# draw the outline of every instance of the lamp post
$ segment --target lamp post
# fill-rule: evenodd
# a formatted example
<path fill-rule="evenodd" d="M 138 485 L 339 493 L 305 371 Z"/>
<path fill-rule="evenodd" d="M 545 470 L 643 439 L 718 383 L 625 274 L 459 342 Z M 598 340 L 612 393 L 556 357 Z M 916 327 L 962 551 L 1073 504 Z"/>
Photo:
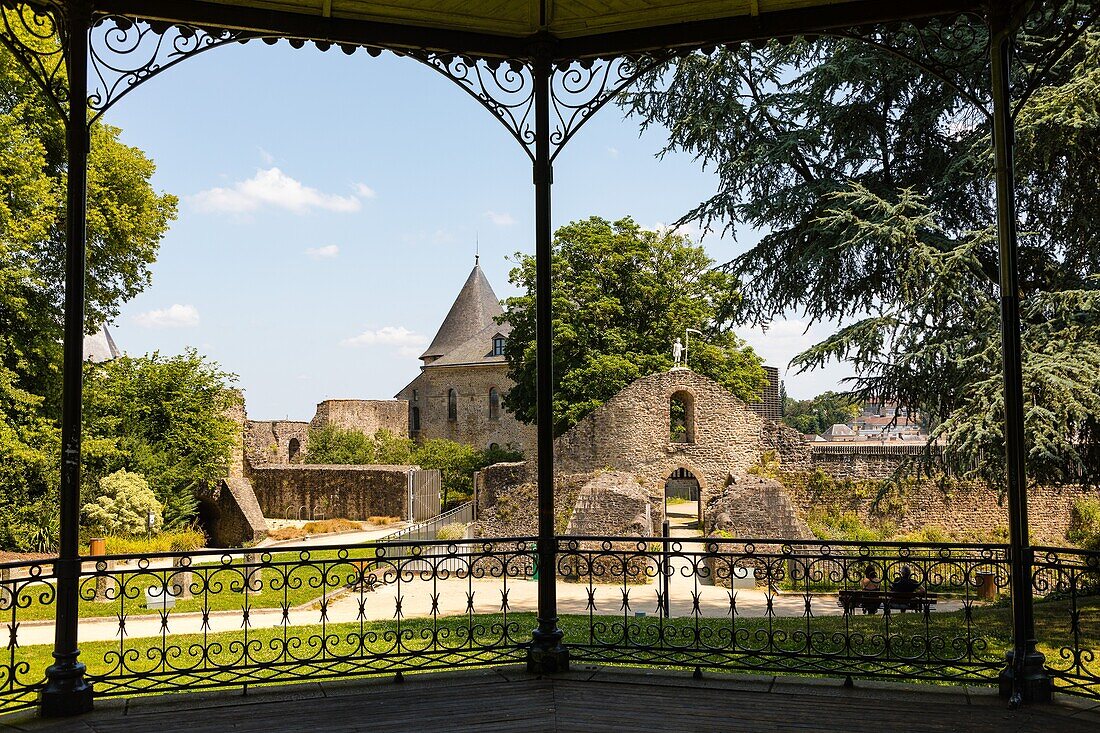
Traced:
<path fill-rule="evenodd" d="M 690 334 L 695 334 L 702 337 L 703 333 L 699 330 L 691 328 L 685 328 L 685 338 L 683 356 L 683 364 L 686 369 L 688 366 L 688 354 L 690 342 Z"/>

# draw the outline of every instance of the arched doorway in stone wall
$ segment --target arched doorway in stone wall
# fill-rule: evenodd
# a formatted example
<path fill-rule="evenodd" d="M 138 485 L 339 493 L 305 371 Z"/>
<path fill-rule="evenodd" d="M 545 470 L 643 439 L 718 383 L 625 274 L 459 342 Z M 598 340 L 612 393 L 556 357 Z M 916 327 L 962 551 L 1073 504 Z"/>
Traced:
<path fill-rule="evenodd" d="M 692 470 L 685 467 L 677 467 L 666 477 L 664 486 L 665 514 L 671 525 L 676 525 L 684 527 L 698 521 L 698 528 L 702 529 L 702 485 L 697 476 Z"/>

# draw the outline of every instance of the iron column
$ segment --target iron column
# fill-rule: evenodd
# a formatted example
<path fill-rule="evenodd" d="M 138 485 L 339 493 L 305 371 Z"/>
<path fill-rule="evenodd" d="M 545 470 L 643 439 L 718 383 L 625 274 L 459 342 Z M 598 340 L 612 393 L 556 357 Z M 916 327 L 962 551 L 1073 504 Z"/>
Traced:
<path fill-rule="evenodd" d="M 535 115 L 535 151 L 533 173 L 535 192 L 536 324 L 538 538 L 537 543 L 538 581 L 538 624 L 534 632 L 528 659 L 528 670 L 537 673 L 552 673 L 568 670 L 568 653 L 561 643 L 563 632 L 559 629 L 556 602 L 556 553 L 554 497 L 552 294 L 552 251 L 551 206 L 552 165 L 550 151 L 550 87 L 553 71 L 549 44 L 539 44 L 532 67 Z"/>
<path fill-rule="evenodd" d="M 1021 702 L 1048 701 L 1051 695 L 1050 681 L 1044 669 L 1045 657 L 1036 650 L 1032 601 L 1031 561 L 1026 484 L 1019 276 L 1017 258 L 1018 251 L 1012 154 L 1014 126 L 1011 104 L 1010 64 L 1015 24 L 1013 15 L 1014 3 L 1009 0 L 993 0 L 990 6 L 990 41 L 997 226 L 998 239 L 1005 419 L 1005 446 L 1011 563 L 1010 570 L 1013 628 L 1013 650 L 1006 655 L 1006 667 L 1000 674 L 1000 691 L 1015 706 Z"/>
<path fill-rule="evenodd" d="M 68 78 L 66 243 L 66 282 L 64 304 L 62 429 L 59 556 L 55 564 L 57 578 L 54 664 L 47 669 L 45 686 L 39 695 L 40 713 L 45 717 L 69 716 L 89 711 L 92 707 L 92 687 L 84 679 L 85 667 L 78 659 L 78 610 L 80 577 L 79 540 L 79 517 L 85 278 L 86 259 L 87 171 L 90 140 L 87 122 L 87 86 L 88 41 L 92 5 L 86 0 L 75 0 L 67 4 L 60 37 L 64 46 Z"/>

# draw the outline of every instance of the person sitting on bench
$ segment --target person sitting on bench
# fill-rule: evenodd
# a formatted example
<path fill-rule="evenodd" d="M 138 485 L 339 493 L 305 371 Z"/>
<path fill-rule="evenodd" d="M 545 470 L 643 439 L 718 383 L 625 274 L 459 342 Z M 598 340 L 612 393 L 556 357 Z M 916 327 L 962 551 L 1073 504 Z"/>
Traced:
<path fill-rule="evenodd" d="M 860 582 L 861 590 L 870 594 L 874 594 L 881 590 L 881 585 L 878 576 L 878 572 L 874 565 L 868 565 Z M 865 614 L 875 614 L 879 608 L 880 604 L 878 600 L 873 600 L 869 598 L 865 598 L 862 603 L 861 606 Z"/>
<path fill-rule="evenodd" d="M 899 576 L 891 583 L 890 588 L 891 592 L 901 594 L 915 594 L 923 590 L 921 586 L 912 576 L 912 569 L 907 565 L 901 565 L 899 572 Z"/>

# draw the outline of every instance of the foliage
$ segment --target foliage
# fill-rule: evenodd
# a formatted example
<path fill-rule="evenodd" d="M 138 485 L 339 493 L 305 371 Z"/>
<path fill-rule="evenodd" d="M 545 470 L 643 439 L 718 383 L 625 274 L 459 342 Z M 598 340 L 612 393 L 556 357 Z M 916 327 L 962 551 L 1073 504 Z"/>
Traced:
<path fill-rule="evenodd" d="M 760 242 L 727 265 L 745 296 L 737 317 L 760 324 L 795 310 L 811 322 L 840 322 L 839 331 L 793 360 L 800 370 L 818 368 L 830 360 L 847 359 L 856 370 L 850 386 L 855 397 L 889 399 L 920 413 L 949 448 L 943 456 L 959 474 L 1001 483 L 1003 471 L 1003 418 L 997 249 L 991 229 L 994 219 L 990 121 L 952 87 L 898 58 L 850 39 L 814 38 L 751 48 L 747 45 L 684 57 L 666 74 L 655 73 L 627 102 L 630 112 L 669 129 L 668 151 L 686 151 L 718 172 L 719 189 L 682 220 L 768 230 Z M 1054 65 L 1041 88 L 1024 104 L 1017 119 L 1015 161 L 1018 180 L 1025 397 L 1028 467 L 1034 481 L 1100 481 L 1100 241 L 1098 237 L 1100 170 L 1100 34 L 1086 31 Z M 987 75 L 982 35 L 976 33 L 972 43 L 937 50 L 983 88 Z M 920 38 L 905 25 L 891 30 L 893 45 L 920 56 Z M 1049 42 L 1035 25 L 1026 25 L 1027 50 Z"/>
<path fill-rule="evenodd" d="M 803 434 L 822 434 L 834 424 L 848 424 L 860 414 L 860 406 L 846 395 L 831 391 L 827 391 L 809 400 L 797 400 L 785 396 L 783 422 Z"/>
<path fill-rule="evenodd" d="M 66 170 L 65 127 L 40 89 L 6 47 L 0 48 L 0 391 L 0 545 L 23 550 L 53 550 L 56 545 L 56 491 L 59 482 L 62 316 L 64 285 L 64 193 Z M 88 242 L 85 315 L 88 331 L 118 314 L 119 305 L 146 288 L 161 239 L 176 214 L 176 197 L 155 192 L 150 183 L 155 166 L 141 151 L 120 142 L 121 130 L 98 122 L 92 126 L 88 182 Z"/>
<path fill-rule="evenodd" d="M 1074 544 L 1086 549 L 1100 551 L 1100 499 L 1094 498 L 1086 498 L 1075 501 L 1070 510 L 1070 521 L 1065 538 Z"/>
<path fill-rule="evenodd" d="M 452 523 L 440 527 L 437 531 L 435 540 L 460 540 L 466 538 L 467 525 L 463 523 Z"/>
<path fill-rule="evenodd" d="M 86 368 L 84 393 L 85 421 L 84 492 L 86 496 L 99 478 L 122 468 L 143 474 L 164 509 L 164 526 L 173 530 L 185 526 L 195 514 L 196 502 L 193 494 L 196 486 L 225 477 L 234 445 L 239 441 L 239 427 L 228 412 L 240 403 L 241 396 L 231 388 L 236 378 L 191 349 L 179 356 L 124 357 Z"/>
<path fill-rule="evenodd" d="M 312 464 L 355 465 L 417 465 L 424 469 L 440 469 L 444 508 L 453 502 L 467 500 L 473 491 L 472 480 L 473 473 L 495 463 L 522 460 L 522 453 L 498 448 L 479 450 L 471 446 L 444 439 L 430 439 L 418 442 L 397 435 L 386 429 L 379 430 L 371 437 L 361 432 L 328 425 L 310 429 L 306 462 Z"/>
<path fill-rule="evenodd" d="M 111 535 L 104 537 L 106 553 L 110 555 L 126 555 L 168 552 L 185 552 L 202 548 L 206 546 L 206 537 L 201 531 L 190 528 L 174 531 L 163 531 L 151 537 L 147 537 L 140 534 L 136 536 L 119 536 Z M 87 554 L 87 547 L 82 551 Z"/>
<path fill-rule="evenodd" d="M 343 429 L 332 425 L 325 425 L 317 428 L 310 427 L 308 439 L 308 453 L 304 459 L 306 463 L 317 464 L 350 465 L 363 465 L 376 463 L 374 442 L 370 437 L 360 431 Z"/>
<path fill-rule="evenodd" d="M 558 436 L 632 381 L 673 366 L 672 345 L 690 327 L 704 334 L 691 340 L 688 359 L 692 369 L 715 380 L 746 401 L 756 401 L 766 378 L 759 357 L 731 331 L 740 301 L 736 279 L 715 268 L 703 249 L 671 230 L 656 232 L 645 230 L 628 217 L 612 223 L 595 216 L 560 227 L 554 236 L 553 261 L 554 431 Z M 513 327 L 504 347 L 514 387 L 505 396 L 504 405 L 524 423 L 536 421 L 535 257 L 518 253 L 509 281 L 524 293 L 506 300 L 506 314 L 501 318 Z"/>
<path fill-rule="evenodd" d="M 163 522 L 163 509 L 144 477 L 138 473 L 130 473 L 123 469 L 99 479 L 99 491 L 93 500 L 83 505 L 82 510 L 85 526 L 94 533 L 134 536 L 147 531 L 151 534 L 157 533 Z"/>

